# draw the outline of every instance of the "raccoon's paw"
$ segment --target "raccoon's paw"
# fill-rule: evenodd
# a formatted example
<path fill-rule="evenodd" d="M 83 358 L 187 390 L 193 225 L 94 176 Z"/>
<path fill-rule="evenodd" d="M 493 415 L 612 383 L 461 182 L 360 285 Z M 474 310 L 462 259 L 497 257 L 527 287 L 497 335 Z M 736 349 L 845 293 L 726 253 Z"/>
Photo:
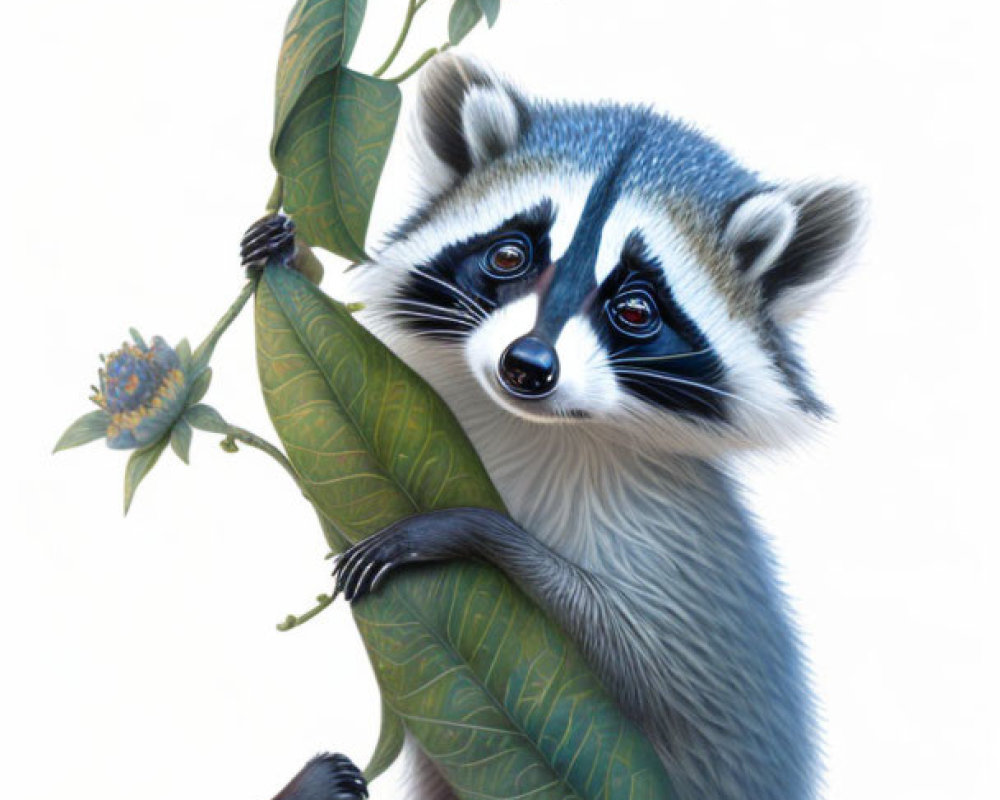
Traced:
<path fill-rule="evenodd" d="M 344 592 L 345 600 L 355 601 L 378 589 L 393 570 L 407 564 L 473 558 L 495 561 L 491 556 L 504 548 L 524 548 L 525 544 L 535 541 L 503 513 L 480 508 L 456 508 L 421 513 L 402 519 L 353 546 L 339 556 L 334 571 L 336 582 L 335 593 Z"/>
<path fill-rule="evenodd" d="M 305 766 L 279 794 L 273 800 L 362 800 L 368 797 L 367 782 L 358 768 L 346 755 L 325 753 L 314 757 Z"/>
<path fill-rule="evenodd" d="M 289 265 L 295 255 L 295 227 L 291 218 L 279 213 L 267 215 L 256 222 L 247 230 L 240 244 L 241 263 L 249 277 L 263 270 L 267 263 L 275 260 L 284 265 Z"/>
<path fill-rule="evenodd" d="M 348 549 L 338 557 L 333 574 L 335 578 L 335 594 L 343 591 L 346 601 L 353 602 L 377 590 L 391 571 L 406 564 L 429 560 L 420 550 L 406 525 L 397 523 L 371 536 Z"/>

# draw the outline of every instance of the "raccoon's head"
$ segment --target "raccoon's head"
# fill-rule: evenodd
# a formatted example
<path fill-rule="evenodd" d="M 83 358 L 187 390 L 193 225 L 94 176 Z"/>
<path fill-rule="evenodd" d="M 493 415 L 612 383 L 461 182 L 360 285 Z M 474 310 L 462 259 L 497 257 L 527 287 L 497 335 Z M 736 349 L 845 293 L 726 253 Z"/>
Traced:
<path fill-rule="evenodd" d="M 635 106 L 553 104 L 529 100 L 479 66 L 454 57 L 437 57 L 424 73 L 418 117 L 426 202 L 390 236 L 360 280 L 373 324 L 401 356 L 429 380 L 459 413 L 508 414 L 530 423 L 597 427 L 680 452 L 716 453 L 727 448 L 775 443 L 824 412 L 794 351 L 788 332 L 800 315 L 844 271 L 856 244 L 862 216 L 857 191 L 841 185 L 815 183 L 788 187 L 766 183 L 740 166 L 715 143 L 676 121 Z"/>

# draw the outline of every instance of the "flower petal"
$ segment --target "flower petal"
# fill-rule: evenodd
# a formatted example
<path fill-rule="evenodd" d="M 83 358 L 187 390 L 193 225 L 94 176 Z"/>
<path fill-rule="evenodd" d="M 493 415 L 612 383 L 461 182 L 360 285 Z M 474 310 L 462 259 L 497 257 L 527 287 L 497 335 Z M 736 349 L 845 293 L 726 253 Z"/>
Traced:
<path fill-rule="evenodd" d="M 187 338 L 183 338 L 178 343 L 175 349 L 182 372 L 189 373 L 192 365 L 192 353 L 191 346 Z"/>
<path fill-rule="evenodd" d="M 85 414 L 72 423 L 62 435 L 55 446 L 53 452 L 57 452 L 86 444 L 107 435 L 110 417 L 104 410 L 98 410 Z"/>
<path fill-rule="evenodd" d="M 206 394 L 210 385 L 212 377 L 212 371 L 210 367 L 206 367 L 193 379 L 186 403 L 193 404 L 198 403 Z"/>
<path fill-rule="evenodd" d="M 180 368 L 180 362 L 177 354 L 174 349 L 169 346 L 161 336 L 153 336 L 151 343 L 150 351 L 152 355 L 152 360 L 165 372 Z"/>
<path fill-rule="evenodd" d="M 136 488 L 154 466 L 167 445 L 167 439 L 164 437 L 151 445 L 135 451 L 130 458 L 126 466 L 124 485 L 124 514 L 128 513 Z"/>
<path fill-rule="evenodd" d="M 189 454 L 193 431 L 191 426 L 181 418 L 175 424 L 171 431 L 170 443 L 172 448 L 175 453 L 185 464 L 189 464 Z"/>
<path fill-rule="evenodd" d="M 190 407 L 185 412 L 184 419 L 194 427 L 209 432 L 221 434 L 228 434 L 229 426 L 218 411 L 206 404 L 198 404 Z"/>

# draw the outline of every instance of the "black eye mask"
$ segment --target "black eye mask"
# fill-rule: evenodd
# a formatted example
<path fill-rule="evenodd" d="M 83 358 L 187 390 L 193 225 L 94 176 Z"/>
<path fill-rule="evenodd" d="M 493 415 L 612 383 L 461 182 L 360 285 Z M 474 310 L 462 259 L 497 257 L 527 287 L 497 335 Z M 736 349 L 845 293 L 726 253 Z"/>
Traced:
<path fill-rule="evenodd" d="M 414 268 L 393 299 L 393 313 L 409 329 L 437 339 L 450 340 L 468 335 L 486 313 L 527 293 L 550 259 L 549 233 L 554 221 L 553 203 L 548 198 L 531 209 L 508 219 L 492 231 L 447 247 L 425 264 Z M 524 263 L 504 268 L 515 252 L 522 254 Z"/>
<path fill-rule="evenodd" d="M 625 241 L 620 262 L 600 286 L 582 280 L 565 257 L 559 261 L 543 294 L 536 334 L 554 340 L 565 321 L 584 307 L 609 356 L 617 380 L 626 392 L 667 410 L 716 419 L 725 419 L 725 390 L 723 365 L 704 335 L 678 305 L 664 279 L 663 272 L 637 231 Z M 551 251 L 549 236 L 554 220 L 553 202 L 546 199 L 530 210 L 511 217 L 492 231 L 444 248 L 437 256 L 412 271 L 393 299 L 394 315 L 413 332 L 445 342 L 467 337 L 489 312 L 534 290 L 543 271 L 550 267 Z"/>
<path fill-rule="evenodd" d="M 590 306 L 590 319 L 608 352 L 612 368 L 621 386 L 629 393 L 666 409 L 716 419 L 725 419 L 724 371 L 720 360 L 705 336 L 679 306 L 664 278 L 661 265 L 650 256 L 648 248 L 638 233 L 634 231 L 625 242 L 620 262 L 599 287 Z"/>

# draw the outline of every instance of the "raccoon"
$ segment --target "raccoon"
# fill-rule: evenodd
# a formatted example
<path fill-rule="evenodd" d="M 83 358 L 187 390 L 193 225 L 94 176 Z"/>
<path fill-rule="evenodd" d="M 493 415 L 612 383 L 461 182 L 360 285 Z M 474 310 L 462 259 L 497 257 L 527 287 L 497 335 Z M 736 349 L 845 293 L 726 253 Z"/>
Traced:
<path fill-rule="evenodd" d="M 788 184 L 766 182 L 697 130 L 645 107 L 532 100 L 479 64 L 453 56 L 435 58 L 423 75 L 417 122 L 425 200 L 354 273 L 366 324 L 441 394 L 474 444 L 511 515 L 476 509 L 442 510 L 405 519 L 344 553 L 336 567 L 337 586 L 351 602 L 375 590 L 407 563 L 473 557 L 498 566 L 572 637 L 621 708 L 649 736 L 682 800 L 803 800 L 816 796 L 819 773 L 816 715 L 801 647 L 766 539 L 744 507 L 729 465 L 734 454 L 795 441 L 828 412 L 813 390 L 792 338 L 798 319 L 853 263 L 863 225 L 863 195 L 851 185 L 823 182 Z M 462 795 L 412 743 L 416 766 L 413 798 L 442 800 Z"/>

